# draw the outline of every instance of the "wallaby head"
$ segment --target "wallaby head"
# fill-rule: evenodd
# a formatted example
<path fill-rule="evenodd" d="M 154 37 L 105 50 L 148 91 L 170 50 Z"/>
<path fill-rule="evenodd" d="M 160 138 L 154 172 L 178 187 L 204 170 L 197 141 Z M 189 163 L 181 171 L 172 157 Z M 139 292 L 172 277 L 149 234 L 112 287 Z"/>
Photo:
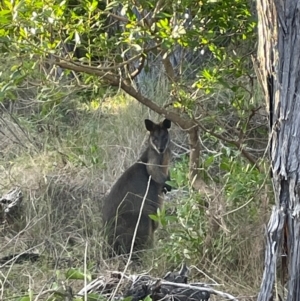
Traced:
<path fill-rule="evenodd" d="M 168 130 L 171 126 L 171 121 L 167 119 L 158 124 L 157 124 L 152 121 L 148 119 L 145 119 L 145 124 L 146 128 L 150 133 L 149 141 L 150 145 L 156 152 L 160 154 L 165 152 L 169 145 L 170 139 L 169 133 Z"/>

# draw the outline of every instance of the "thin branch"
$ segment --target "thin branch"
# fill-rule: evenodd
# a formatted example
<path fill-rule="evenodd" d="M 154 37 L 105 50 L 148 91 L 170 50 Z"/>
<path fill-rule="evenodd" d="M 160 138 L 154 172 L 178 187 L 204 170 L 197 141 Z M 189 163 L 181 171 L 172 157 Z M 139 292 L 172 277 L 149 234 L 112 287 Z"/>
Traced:
<path fill-rule="evenodd" d="M 250 122 L 253 117 L 254 117 L 256 113 L 261 107 L 260 105 L 258 108 L 254 109 L 251 110 L 251 114 L 248 117 L 245 125 L 245 129 L 247 130 Z M 241 128 L 239 138 L 239 142 L 240 144 L 243 139 L 244 141 L 245 132 L 247 131 L 243 131 Z"/>
<path fill-rule="evenodd" d="M 128 19 L 122 16 L 120 16 L 110 12 L 103 12 L 106 14 L 116 20 L 120 22 L 126 23 L 126 24 L 130 22 Z M 143 21 L 146 21 L 148 27 L 148 20 L 146 19 L 147 17 L 146 15 L 144 18 L 136 22 L 136 24 L 143 27 L 144 26 Z M 150 14 L 149 12 L 148 15 Z"/>
<path fill-rule="evenodd" d="M 201 123 L 197 122 L 198 126 L 207 133 L 208 133 L 217 138 L 228 143 L 230 143 L 236 146 L 241 152 L 244 157 L 257 169 L 261 172 L 261 169 L 259 165 L 258 164 L 257 159 L 256 161 L 249 152 L 245 149 L 240 141 L 229 139 L 221 135 L 216 133 L 212 130 L 209 130 L 204 127 Z"/>
<path fill-rule="evenodd" d="M 197 286 L 189 284 L 175 283 L 167 281 L 163 281 L 162 279 L 161 284 L 166 285 L 168 285 L 176 287 L 189 289 L 201 291 L 205 291 L 210 293 L 211 294 L 217 295 L 230 300 L 235 301 L 239 301 L 238 299 L 231 295 L 227 293 L 217 290 L 214 289 L 210 287 Z"/>
<path fill-rule="evenodd" d="M 117 65 L 109 67 L 103 67 L 99 66 L 95 67 L 96 66 L 91 66 L 76 62 L 72 60 L 72 61 L 70 60 L 54 54 L 50 54 L 57 60 L 64 60 L 77 66 L 86 66 L 92 69 L 93 70 L 99 70 L 103 72 L 106 71 L 118 70 L 119 69 L 140 58 L 142 54 L 140 53 L 131 58 Z M 51 61 L 51 58 L 48 60 Z"/>
<path fill-rule="evenodd" d="M 141 67 L 140 73 L 142 69 L 144 65 L 145 59 L 145 54 L 146 54 L 160 47 L 162 43 L 159 43 L 151 47 L 143 49 L 140 53 L 125 61 L 117 65 L 111 66 L 109 67 L 93 66 L 88 65 L 77 62 L 73 60 L 69 59 L 53 54 L 49 53 L 50 57 L 49 60 L 48 58 L 49 63 L 53 63 L 53 58 L 55 59 L 54 62 L 57 65 L 63 68 L 70 69 L 68 70 L 74 71 L 84 72 L 101 76 L 103 76 L 103 73 L 120 69 L 125 66 L 140 58 L 142 59 L 142 65 L 141 65 L 137 68 L 140 69 Z M 66 67 L 62 66 L 63 62 L 68 63 L 68 67 Z M 85 68 L 87 69 L 80 69 L 81 71 L 77 68 L 74 67 Z"/>
<path fill-rule="evenodd" d="M 18 127 L 23 133 L 24 135 L 33 146 L 36 147 L 36 145 L 30 138 L 28 134 L 23 128 L 20 124 L 18 120 L 14 117 L 12 113 L 8 111 L 2 103 L 1 104 L 3 109 L 12 119 Z M 24 148 L 28 149 L 28 147 L 22 144 L 19 138 L 12 132 L 11 132 L 15 137 Z M 11 131 L 11 130 L 7 123 L 6 124 L 6 125 L 9 129 Z M 1 116 L 2 121 L 4 121 L 5 122 L 3 118 Z"/>
<path fill-rule="evenodd" d="M 96 75 L 102 78 L 107 81 L 112 85 L 114 86 L 118 86 L 120 81 L 120 77 L 117 75 L 107 72 L 105 72 L 101 71 L 101 69 L 94 67 L 82 64 L 78 64 L 74 62 L 60 57 L 56 57 L 55 60 L 55 64 L 63 68 L 77 72 L 81 72 L 93 75 Z"/>
<path fill-rule="evenodd" d="M 164 6 L 165 5 L 163 0 L 158 0 L 154 9 L 153 14 L 153 18 L 155 18 L 155 17 Z"/>
<path fill-rule="evenodd" d="M 26 149 L 28 149 L 28 147 L 24 144 L 23 143 L 16 134 L 7 123 L 0 115 L 0 119 L 4 122 L 7 127 L 8 131 L 13 135 L 16 140 L 13 139 L 7 135 L 1 130 L 0 131 L 1 134 L 6 137 L 11 141 L 16 144 L 20 145 Z"/>
<path fill-rule="evenodd" d="M 130 74 L 130 76 L 131 80 L 132 80 L 138 76 L 142 70 L 143 70 L 146 58 L 146 56 L 144 55 L 142 56 L 141 57 L 141 61 L 138 67 L 135 71 Z"/>

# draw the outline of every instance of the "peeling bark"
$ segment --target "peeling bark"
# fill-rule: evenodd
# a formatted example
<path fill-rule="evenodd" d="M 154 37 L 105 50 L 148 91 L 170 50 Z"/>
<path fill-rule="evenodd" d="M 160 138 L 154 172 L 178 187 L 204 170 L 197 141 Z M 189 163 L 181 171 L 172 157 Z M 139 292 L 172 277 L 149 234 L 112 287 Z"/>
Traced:
<path fill-rule="evenodd" d="M 23 196 L 21 190 L 18 188 L 14 188 L 0 198 L 0 225 L 4 224 L 11 225 L 12 225 L 21 218 L 22 218 L 22 206 Z"/>
<path fill-rule="evenodd" d="M 272 178 L 276 203 L 269 224 L 266 251 L 265 269 L 258 301 L 270 301 L 274 285 L 276 269 L 276 260 L 283 246 L 287 253 L 288 277 L 288 293 L 286 301 L 300 301 L 300 206 L 299 199 L 300 185 L 300 103 L 300 2 L 296 0 L 283 1 L 273 0 L 258 0 L 257 5 L 259 23 L 258 30 L 259 35 L 258 58 L 260 77 L 269 111 L 270 133 L 270 153 L 272 172 Z"/>

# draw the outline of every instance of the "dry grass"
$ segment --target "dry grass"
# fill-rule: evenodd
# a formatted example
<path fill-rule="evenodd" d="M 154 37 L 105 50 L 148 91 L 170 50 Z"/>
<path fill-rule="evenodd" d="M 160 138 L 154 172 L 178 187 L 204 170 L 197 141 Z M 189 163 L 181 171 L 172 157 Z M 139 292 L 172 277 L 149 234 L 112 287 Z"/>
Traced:
<path fill-rule="evenodd" d="M 17 225 L 0 230 L 0 252 L 1 256 L 26 252 L 38 252 L 41 256 L 40 261 L 33 263 L 13 264 L 0 268 L 0 300 L 27 293 L 31 289 L 35 294 L 33 300 L 47 299 L 38 294 L 52 287 L 63 287 L 62 283 L 72 286 L 76 292 L 84 283 L 64 279 L 64 273 L 69 267 L 88 268 L 94 274 L 103 273 L 104 270 L 122 269 L 125 263 L 115 259 L 110 261 L 103 258 L 104 241 L 102 236 L 101 215 L 101 199 L 114 182 L 139 156 L 146 140 L 143 118 L 157 120 L 161 118 L 133 100 L 119 94 L 113 99 L 107 99 L 95 107 L 81 105 L 69 111 L 67 120 L 63 120 L 54 112 L 46 117 L 34 122 L 21 118 L 17 120 L 5 112 L 1 115 L 0 150 L 0 195 L 15 186 L 19 186 L 24 194 L 24 217 Z M 243 221 L 230 229 L 241 228 L 232 234 L 232 250 L 226 245 L 223 250 L 204 250 L 203 254 L 215 254 L 219 251 L 219 256 L 205 256 L 188 263 L 192 266 L 191 279 L 210 283 L 214 281 L 222 285 L 220 289 L 240 296 L 244 295 L 251 296 L 257 293 L 262 273 L 262 226 L 266 220 L 261 220 L 254 224 L 245 225 Z M 175 263 L 169 263 L 163 247 L 173 229 L 161 229 L 157 236 L 159 240 L 156 249 L 146 254 L 144 266 L 137 270 L 149 271 L 154 275 L 162 275 L 167 271 L 177 267 Z M 146 94 L 161 104 L 166 102 L 167 85 L 163 79 L 157 85 L 143 85 Z M 184 200 L 184 190 L 172 191 L 168 196 L 167 206 L 172 213 Z M 181 144 L 188 147 L 186 137 L 178 128 L 173 127 L 171 132 L 175 145 Z M 228 258 L 235 256 L 231 270 Z M 175 154 L 185 151 L 175 146 Z M 233 222 L 239 223 L 236 217 Z M 224 240 L 229 240 L 227 235 Z"/>
<path fill-rule="evenodd" d="M 123 263 L 115 260 L 109 261 L 102 258 L 103 243 L 101 216 L 101 199 L 121 173 L 138 158 L 145 142 L 144 118 L 159 120 L 159 117 L 132 100 L 120 95 L 116 105 L 112 106 L 110 98 L 100 107 L 82 110 L 74 123 L 74 118 L 71 126 L 52 116 L 35 124 L 25 120 L 22 124 L 6 111 L 1 115 L 0 160 L 0 194 L 6 193 L 11 187 L 19 186 L 24 194 L 24 212 L 22 220 L 15 224 L 1 230 L 1 241 L 5 241 L 0 247 L 1 256 L 31 252 L 38 252 L 41 256 L 41 261 L 31 264 L 26 263 L 21 265 L 13 262 L 1 268 L 0 277 L 1 284 L 0 299 L 24 293 L 30 289 L 37 293 L 56 283 L 58 269 L 73 267 L 84 267 L 84 256 L 95 273 L 100 262 L 106 269 L 117 269 L 120 264 L 122 269 Z M 70 262 L 64 263 L 68 257 Z"/>

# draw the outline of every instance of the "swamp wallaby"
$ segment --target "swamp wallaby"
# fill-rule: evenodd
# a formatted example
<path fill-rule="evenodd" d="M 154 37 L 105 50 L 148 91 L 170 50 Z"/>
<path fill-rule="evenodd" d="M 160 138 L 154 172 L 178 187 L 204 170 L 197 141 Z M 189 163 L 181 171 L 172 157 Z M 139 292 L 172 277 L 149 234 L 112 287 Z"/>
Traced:
<path fill-rule="evenodd" d="M 151 179 L 135 240 L 134 251 L 142 250 L 152 245 L 154 232 L 157 228 L 158 224 L 149 217 L 149 214 L 156 214 L 158 208 L 161 208 L 163 201 L 163 191 L 167 190 L 170 191 L 171 187 L 165 183 L 169 178 L 168 166 L 170 161 L 171 151 L 169 147 L 170 139 L 168 130 L 171 126 L 171 121 L 167 119 L 158 124 L 146 119 L 145 122 L 146 129 L 150 132 L 148 146 L 138 161 L 126 170 L 113 186 L 108 196 L 104 199 L 103 212 L 103 220 L 108 240 L 108 243 L 117 255 L 130 253 L 131 244 L 141 207 L 142 201 L 146 193 L 150 175 Z"/>

